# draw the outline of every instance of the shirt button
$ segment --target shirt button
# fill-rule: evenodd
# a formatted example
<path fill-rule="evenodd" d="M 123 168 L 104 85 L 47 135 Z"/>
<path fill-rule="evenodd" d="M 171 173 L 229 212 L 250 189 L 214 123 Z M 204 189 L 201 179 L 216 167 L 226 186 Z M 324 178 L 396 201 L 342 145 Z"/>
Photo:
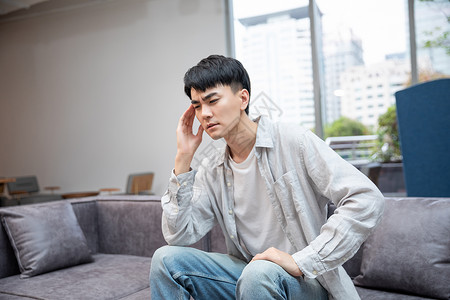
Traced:
<path fill-rule="evenodd" d="M 233 211 L 231 209 L 227 212 L 231 215 L 233 214 Z"/>
<path fill-rule="evenodd" d="M 184 181 L 183 186 L 187 186 L 187 182 L 185 182 Z"/>
<path fill-rule="evenodd" d="M 231 183 L 229 182 L 227 182 L 227 186 L 230 187 L 231 185 Z"/>
<path fill-rule="evenodd" d="M 233 239 L 234 239 L 234 235 L 230 235 L 230 238 Z"/>
<path fill-rule="evenodd" d="M 314 269 L 312 273 L 315 275 L 317 275 L 319 273 L 315 270 Z"/>

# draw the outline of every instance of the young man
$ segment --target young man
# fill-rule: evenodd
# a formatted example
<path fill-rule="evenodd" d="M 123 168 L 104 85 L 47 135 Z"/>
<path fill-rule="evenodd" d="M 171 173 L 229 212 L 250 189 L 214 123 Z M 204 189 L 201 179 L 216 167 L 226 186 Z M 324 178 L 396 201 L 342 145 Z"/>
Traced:
<path fill-rule="evenodd" d="M 167 191 L 162 198 L 164 237 L 169 245 L 158 249 L 153 256 L 150 277 L 152 299 L 223 299 L 360 299 L 351 281 L 341 265 L 353 255 L 379 221 L 383 210 L 383 196 L 369 179 L 340 157 L 321 140 L 308 130 L 296 125 L 275 123 L 262 116 L 253 121 L 247 116 L 250 97 L 250 83 L 247 72 L 239 61 L 213 54 L 187 71 L 184 80 L 186 92 L 192 103 L 179 120 L 177 131 L 177 155 Z M 195 243 L 218 223 L 225 235 L 228 254 L 209 253 L 185 246 Z M 189 168 L 195 153 L 201 143 L 204 130 L 214 140 L 224 138 L 228 147 L 214 157 L 205 158 L 196 171 Z M 338 208 L 327 221 L 327 203 L 331 200 Z M 197 133 L 193 133 L 194 117 L 201 123 Z"/>

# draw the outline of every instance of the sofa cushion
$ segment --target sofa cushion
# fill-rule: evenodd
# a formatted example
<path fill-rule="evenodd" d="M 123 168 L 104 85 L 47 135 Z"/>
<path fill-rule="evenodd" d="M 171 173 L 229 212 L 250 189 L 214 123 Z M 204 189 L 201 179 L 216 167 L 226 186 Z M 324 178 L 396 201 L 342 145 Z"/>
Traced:
<path fill-rule="evenodd" d="M 448 280 L 450 276 L 450 199 L 428 198 L 409 198 L 391 199 L 387 198 L 384 215 L 380 224 L 364 244 L 361 268 L 361 274 L 354 279 L 354 283 L 359 286 L 387 290 L 397 291 L 422 296 L 441 299 L 450 299 L 450 285 Z"/>
<path fill-rule="evenodd" d="M 40 299 L 44 300 L 57 299 L 71 300 L 90 299 L 100 300 L 119 299 L 150 299 L 149 284 L 149 273 L 151 262 L 151 258 L 126 255 L 95 254 L 93 263 L 80 265 L 47 273 L 24 280 L 20 280 L 18 275 L 0 279 L 0 300 L 5 295 L 18 295 L 28 299 Z"/>
<path fill-rule="evenodd" d="M 369 289 L 360 287 L 356 287 L 358 293 L 361 299 L 380 300 L 433 300 L 433 298 L 423 297 L 419 296 L 415 296 L 384 291 L 378 290 Z"/>
<path fill-rule="evenodd" d="M 79 225 L 76 217 L 70 203 L 64 201 L 45 205 L 33 205 L 8 208 L 1 211 L 1 218 L 17 259 L 22 278 L 25 278 L 58 269 L 92 261 L 92 257 L 88 247 L 86 239 Z"/>

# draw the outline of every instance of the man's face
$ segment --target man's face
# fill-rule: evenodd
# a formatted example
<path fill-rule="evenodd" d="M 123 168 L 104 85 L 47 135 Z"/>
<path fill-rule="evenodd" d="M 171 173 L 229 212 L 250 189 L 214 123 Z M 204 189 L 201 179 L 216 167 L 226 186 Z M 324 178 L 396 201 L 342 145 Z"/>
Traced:
<path fill-rule="evenodd" d="M 192 104 L 194 107 L 196 116 L 204 129 L 211 138 L 215 140 L 225 137 L 231 132 L 239 122 L 241 113 L 243 113 L 247 105 L 248 101 L 246 97 L 248 94 L 247 90 L 241 89 L 234 94 L 230 86 L 217 85 L 216 87 L 208 89 L 204 92 L 198 91 L 192 88 L 191 93 Z"/>

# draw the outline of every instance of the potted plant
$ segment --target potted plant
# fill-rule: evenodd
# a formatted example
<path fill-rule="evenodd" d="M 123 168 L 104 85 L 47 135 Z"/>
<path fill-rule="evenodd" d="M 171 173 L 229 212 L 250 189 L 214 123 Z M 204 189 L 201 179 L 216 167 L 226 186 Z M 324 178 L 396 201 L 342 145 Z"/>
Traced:
<path fill-rule="evenodd" d="M 378 139 L 378 144 L 372 156 L 372 160 L 381 163 L 381 169 L 378 180 L 378 188 L 386 195 L 392 195 L 396 196 L 405 194 L 405 187 L 403 173 L 403 168 L 402 159 L 398 129 L 396 111 L 396 106 L 394 105 L 388 108 L 387 112 L 380 116 L 378 120 L 378 127 L 377 131 Z"/>
<path fill-rule="evenodd" d="M 377 146 L 372 157 L 373 160 L 384 163 L 394 163 L 402 161 L 402 157 L 400 147 L 399 137 L 396 113 L 396 106 L 394 105 L 388 108 L 387 112 L 379 116 L 377 133 L 378 137 L 378 141 Z"/>

